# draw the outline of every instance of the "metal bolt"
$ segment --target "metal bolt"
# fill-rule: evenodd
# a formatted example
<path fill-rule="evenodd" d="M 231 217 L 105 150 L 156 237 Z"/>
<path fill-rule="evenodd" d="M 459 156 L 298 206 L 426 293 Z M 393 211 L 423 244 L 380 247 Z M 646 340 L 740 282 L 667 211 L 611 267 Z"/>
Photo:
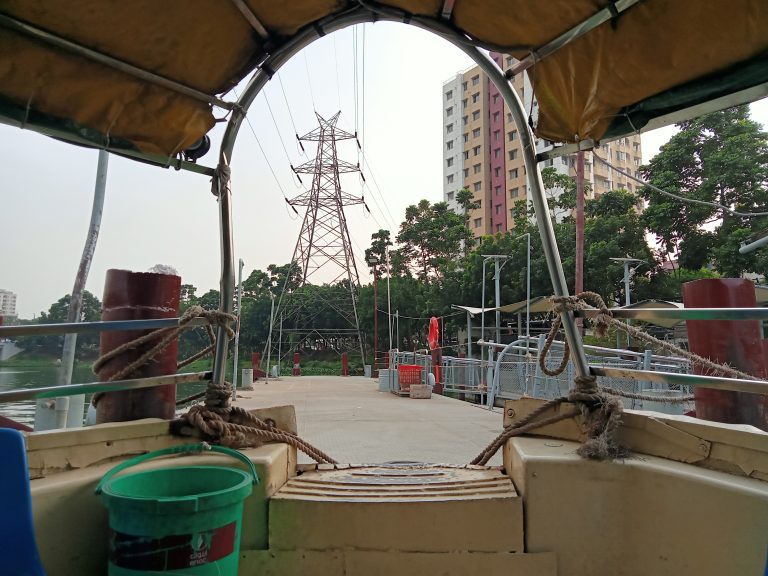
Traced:
<path fill-rule="evenodd" d="M 709 450 L 709 448 L 706 443 L 701 443 L 699 446 L 700 453 L 707 454 Z"/>
<path fill-rule="evenodd" d="M 266 418 L 265 421 L 265 422 L 270 428 L 274 428 L 276 427 L 276 423 L 274 419 L 270 418 Z"/>
<path fill-rule="evenodd" d="M 510 418 L 514 418 L 516 414 L 515 410 L 511 408 L 508 408 L 506 411 L 506 415 Z"/>

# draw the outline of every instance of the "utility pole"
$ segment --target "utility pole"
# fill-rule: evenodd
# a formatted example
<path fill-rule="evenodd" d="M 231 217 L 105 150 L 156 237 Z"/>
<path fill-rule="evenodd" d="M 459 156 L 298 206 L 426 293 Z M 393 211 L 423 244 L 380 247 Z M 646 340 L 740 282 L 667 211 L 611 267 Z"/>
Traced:
<path fill-rule="evenodd" d="M 630 263 L 644 263 L 644 261 L 639 259 L 626 257 L 628 258 L 610 258 L 610 260 L 617 262 L 622 262 L 624 267 L 624 272 L 625 300 L 625 306 L 631 305 L 630 287 L 631 271 L 634 271 L 638 266 L 630 270 Z M 631 344 L 631 338 L 629 332 L 627 332 L 627 348 L 629 348 Z M 626 322 L 628 326 L 631 324 L 631 320 L 627 318 Z"/>
<path fill-rule="evenodd" d="M 374 302 L 373 311 L 374 321 L 373 344 L 373 354 L 372 377 L 377 378 L 378 374 L 377 354 L 378 350 L 378 296 L 377 292 L 378 276 L 378 260 L 372 257 L 369 262 L 373 269 L 373 275 L 374 279 L 373 283 L 374 293 Z"/>
<path fill-rule="evenodd" d="M 242 274 L 244 263 L 242 259 L 239 259 L 238 285 L 237 296 L 237 308 L 236 306 L 237 319 L 234 343 L 233 360 L 234 364 L 233 373 L 233 399 L 235 397 L 238 381 L 238 374 L 239 370 L 238 361 L 239 345 L 240 327 L 241 313 L 242 291 Z"/>
<path fill-rule="evenodd" d="M 579 294 L 584 291 L 583 265 L 584 259 L 584 239 L 585 217 L 584 211 L 585 207 L 584 176 L 584 151 L 580 150 L 577 152 L 576 167 L 576 237 L 575 260 L 575 294 Z M 583 333 L 583 318 L 576 318 L 577 328 Z"/>

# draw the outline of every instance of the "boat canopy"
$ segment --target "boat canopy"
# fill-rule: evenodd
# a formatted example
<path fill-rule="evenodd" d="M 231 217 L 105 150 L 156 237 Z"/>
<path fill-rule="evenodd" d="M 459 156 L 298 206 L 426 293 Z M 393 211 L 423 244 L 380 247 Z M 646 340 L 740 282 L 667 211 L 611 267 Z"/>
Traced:
<path fill-rule="evenodd" d="M 243 78 L 311 29 L 315 38 L 337 27 L 333 22 L 396 20 L 436 31 L 454 42 L 463 42 L 511 55 L 522 62 L 508 70 L 508 76 L 528 68 L 539 104 L 536 133 L 539 137 L 562 143 L 597 141 L 637 132 L 663 119 L 668 123 L 681 119 L 684 111 L 702 113 L 704 104 L 721 108 L 763 97 L 768 86 L 768 1 L 755 0 L 388 0 L 380 2 L 332 0 L 294 0 L 288 3 L 265 0 L 132 0 L 128 2 L 89 0 L 6 0 L 0 8 L 0 121 L 93 146 L 172 156 L 196 142 L 215 125 L 214 108 L 237 108 L 237 102 L 226 102 L 223 97 Z"/>

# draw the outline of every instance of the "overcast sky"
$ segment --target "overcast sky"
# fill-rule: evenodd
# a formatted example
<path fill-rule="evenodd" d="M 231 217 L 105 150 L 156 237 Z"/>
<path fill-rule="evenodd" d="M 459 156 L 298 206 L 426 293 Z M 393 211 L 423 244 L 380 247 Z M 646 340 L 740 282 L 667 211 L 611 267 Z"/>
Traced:
<path fill-rule="evenodd" d="M 441 88 L 444 81 L 472 64 L 468 57 L 438 37 L 414 28 L 390 23 L 365 25 L 365 60 L 363 84 L 363 28 L 358 26 L 359 65 L 358 70 L 357 128 L 364 144 L 366 188 L 355 175 L 342 180 L 346 192 L 364 194 L 373 214 L 369 216 L 360 205 L 346 210 L 361 280 L 368 281 L 362 253 L 379 227 L 394 229 L 401 222 L 406 207 L 424 197 L 433 202 L 442 200 L 442 121 Z M 287 208 L 283 196 L 293 197 L 303 190 L 289 168 L 308 160 L 297 147 L 289 111 L 300 135 L 317 127 L 313 109 L 328 117 L 341 110 L 340 127 L 355 132 L 353 29 L 348 29 L 320 40 L 286 65 L 279 74 L 288 97 L 288 107 L 276 76 L 265 89 L 278 127 L 273 122 L 262 92 L 248 115 L 280 184 L 273 176 L 248 124 L 242 127 L 232 160 L 236 257 L 245 260 L 244 276 L 255 268 L 265 269 L 270 263 L 284 264 L 290 260 L 302 220 Z M 0 287 L 17 292 L 19 317 L 32 318 L 71 290 L 89 222 L 98 152 L 73 146 L 26 131 L 0 126 Z M 102 228 L 86 288 L 101 299 L 106 269 L 117 268 L 145 271 L 155 264 L 171 265 L 179 271 L 183 282 L 197 285 L 199 294 L 219 285 L 218 211 L 208 178 L 190 173 L 166 170 L 111 156 Z M 643 161 L 647 161 L 673 133 L 669 127 L 643 136 Z M 200 162 L 213 166 L 222 129 L 213 131 L 214 147 Z M 356 163 L 358 159 L 354 144 L 340 145 L 340 158 Z M 768 106 L 764 101 L 753 107 L 755 120 L 768 124 Z M 305 145 L 310 158 L 314 156 L 314 145 Z"/>

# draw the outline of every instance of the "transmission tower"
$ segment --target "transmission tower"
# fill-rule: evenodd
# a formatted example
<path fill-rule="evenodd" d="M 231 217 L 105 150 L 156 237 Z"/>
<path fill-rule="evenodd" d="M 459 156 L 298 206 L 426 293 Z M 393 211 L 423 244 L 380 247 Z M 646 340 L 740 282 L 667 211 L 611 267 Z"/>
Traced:
<path fill-rule="evenodd" d="M 293 272 L 300 275 L 299 285 L 295 290 L 286 289 L 292 277 L 289 273 L 275 313 L 272 346 L 279 356 L 284 356 L 307 340 L 319 341 L 339 352 L 358 346 L 364 365 L 364 350 L 357 310 L 357 295 L 359 284 L 359 276 L 353 253 L 344 210 L 345 206 L 365 204 L 364 199 L 341 190 L 340 174 L 358 172 L 360 167 L 338 159 L 336 141 L 356 139 L 356 135 L 337 128 L 340 111 L 333 116 L 327 120 L 315 112 L 319 126 L 298 140 L 318 142 L 315 159 L 294 168 L 296 174 L 312 174 L 312 184 L 309 190 L 288 201 L 293 208 L 307 208 L 291 262 Z M 323 282 L 340 287 L 333 294 L 321 294 L 306 287 L 320 270 L 332 267 L 333 271 Z M 333 327 L 328 325 L 329 312 L 335 319 Z M 284 342 L 283 335 L 288 335 L 293 341 Z"/>

